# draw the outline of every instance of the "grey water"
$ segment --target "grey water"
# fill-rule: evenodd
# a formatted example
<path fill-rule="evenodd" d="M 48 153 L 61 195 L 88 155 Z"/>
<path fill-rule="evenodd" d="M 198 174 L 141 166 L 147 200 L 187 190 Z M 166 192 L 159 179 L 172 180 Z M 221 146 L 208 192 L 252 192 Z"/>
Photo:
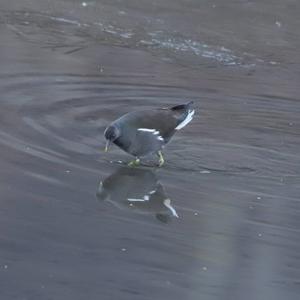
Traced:
<path fill-rule="evenodd" d="M 16 0 L 0 2 L 0 299 L 56 299 L 181 299 L 257 299 L 299 299 L 300 289 L 300 106 L 299 100 L 300 62 L 300 4 L 294 0 L 252 1 L 194 0 L 134 1 Z M 166 163 L 162 168 L 146 167 L 131 169 L 116 162 L 127 161 L 131 158 L 115 147 L 107 154 L 103 153 L 104 144 L 103 131 L 109 122 L 131 110 L 179 104 L 188 100 L 194 100 L 196 112 L 194 120 L 174 137 L 165 150 Z"/>

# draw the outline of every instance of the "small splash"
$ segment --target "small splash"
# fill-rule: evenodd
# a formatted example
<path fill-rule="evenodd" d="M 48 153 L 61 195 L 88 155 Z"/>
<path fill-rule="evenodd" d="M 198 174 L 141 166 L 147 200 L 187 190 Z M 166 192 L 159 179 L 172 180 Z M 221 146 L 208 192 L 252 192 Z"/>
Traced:
<path fill-rule="evenodd" d="M 128 39 L 133 38 L 131 37 L 135 34 L 128 32 L 123 32 L 125 33 L 120 33 L 120 37 Z"/>
<path fill-rule="evenodd" d="M 126 15 L 128 14 L 124 11 L 118 11 L 118 15 Z"/>
<path fill-rule="evenodd" d="M 134 33 L 129 30 L 125 30 L 119 27 L 114 26 L 109 24 L 110 25 L 105 24 L 101 22 L 95 22 L 94 25 L 99 26 L 103 32 L 116 36 L 122 38 L 129 39 L 133 37 Z"/>
<path fill-rule="evenodd" d="M 51 17 L 53 16 L 49 17 L 50 19 L 54 21 L 66 23 L 74 25 L 81 26 L 81 23 L 75 20 L 68 19 L 60 17 Z"/>
<path fill-rule="evenodd" d="M 202 174 L 209 174 L 212 172 L 208 170 L 203 170 L 199 172 Z"/>

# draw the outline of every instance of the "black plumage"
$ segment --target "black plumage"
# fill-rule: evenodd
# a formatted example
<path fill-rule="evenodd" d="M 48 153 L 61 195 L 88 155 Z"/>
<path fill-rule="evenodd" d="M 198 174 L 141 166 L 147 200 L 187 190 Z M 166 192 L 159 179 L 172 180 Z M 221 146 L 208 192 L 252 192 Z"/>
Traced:
<path fill-rule="evenodd" d="M 162 148 L 168 143 L 177 130 L 179 130 L 189 123 L 192 119 L 195 111 L 191 108 L 192 102 L 175 106 L 168 108 L 161 108 L 137 111 L 128 113 L 111 123 L 106 129 L 104 133 L 107 143 L 106 151 L 110 142 L 112 142 L 126 152 L 136 157 L 135 162 L 139 162 L 139 158 L 150 154 L 157 153 L 160 158 L 160 165 L 162 165 L 164 161 L 161 152 Z"/>

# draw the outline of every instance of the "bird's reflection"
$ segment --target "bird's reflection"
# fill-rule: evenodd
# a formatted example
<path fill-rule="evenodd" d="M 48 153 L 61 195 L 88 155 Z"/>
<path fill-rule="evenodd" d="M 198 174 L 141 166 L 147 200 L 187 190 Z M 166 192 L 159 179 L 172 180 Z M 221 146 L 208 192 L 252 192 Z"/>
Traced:
<path fill-rule="evenodd" d="M 167 196 L 163 187 L 157 178 L 154 172 L 148 169 L 142 169 L 122 167 L 101 182 L 100 183 L 97 192 L 97 198 L 101 201 L 108 202 L 121 209 L 127 209 L 133 212 L 138 213 L 153 214 L 160 221 L 166 223 L 170 221 L 174 217 L 178 217 L 176 210 L 171 204 L 171 200 Z"/>

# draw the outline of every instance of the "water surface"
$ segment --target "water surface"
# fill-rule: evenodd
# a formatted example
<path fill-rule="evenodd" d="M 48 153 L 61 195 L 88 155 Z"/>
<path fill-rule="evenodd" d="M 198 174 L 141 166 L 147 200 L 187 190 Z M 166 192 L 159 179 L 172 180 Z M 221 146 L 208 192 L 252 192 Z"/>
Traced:
<path fill-rule="evenodd" d="M 300 174 L 299 37 L 298 33 L 300 8 L 297 1 L 196 1 L 47 1 L 27 0 L 2 3 L 0 7 L 1 64 L 0 79 L 0 294 L 2 299 L 223 299 L 298 299 L 300 290 L 300 225 L 299 216 Z M 130 110 L 178 104 L 193 99 L 197 113 L 192 123 L 176 135 L 165 151 L 166 164 L 162 169 L 148 168 L 132 170 L 109 161 L 130 160 L 129 156 L 115 147 L 110 153 L 104 154 L 103 130 L 109 122 Z"/>

